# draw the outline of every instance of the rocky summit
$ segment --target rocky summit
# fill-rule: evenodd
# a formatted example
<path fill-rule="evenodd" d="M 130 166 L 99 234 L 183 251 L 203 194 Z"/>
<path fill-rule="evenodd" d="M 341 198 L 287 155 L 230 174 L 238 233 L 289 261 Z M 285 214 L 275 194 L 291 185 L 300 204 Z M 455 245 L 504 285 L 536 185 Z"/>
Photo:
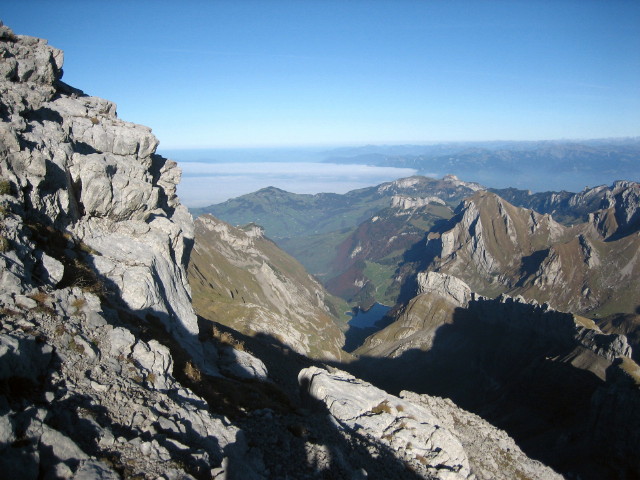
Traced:
<path fill-rule="evenodd" d="M 640 296 L 637 287 L 640 276 L 638 223 L 637 216 L 640 185 L 634 182 L 617 182 L 611 189 L 604 187 L 572 197 L 575 201 L 576 213 L 584 209 L 585 198 L 600 195 L 597 207 L 588 214 L 586 221 L 567 226 L 556 222 L 552 216 L 513 205 L 495 194 L 485 191 L 477 193 L 462 202 L 451 219 L 428 233 L 423 252 L 421 268 L 454 275 L 465 281 L 476 291 L 489 296 L 494 296 L 504 293 L 550 304 L 555 308 L 595 317 L 608 315 L 614 312 L 634 313 L 640 303 Z"/>
<path fill-rule="evenodd" d="M 174 192 L 181 175 L 175 163 L 155 153 L 158 142 L 148 128 L 119 120 L 114 103 L 90 96 L 62 82 L 63 54 L 43 40 L 16 34 L 0 24 L 0 447 L 0 471 L 3 478 L 40 479 L 66 478 L 83 479 L 148 478 L 178 479 L 343 478 L 555 478 L 552 470 L 526 457 L 508 436 L 447 401 L 405 392 L 397 398 L 341 370 L 307 359 L 304 340 L 293 350 L 246 335 L 246 350 L 212 331 L 212 324 L 194 314 L 186 267 L 194 242 L 194 223 Z M 248 262 L 247 285 L 268 281 L 263 294 L 271 299 L 287 296 L 287 283 L 259 252 L 243 257 L 259 240 L 259 230 L 237 231 L 212 219 L 200 226 L 219 235 L 217 248 L 229 255 L 227 268 L 239 268 L 241 260 Z M 242 296 L 240 284 L 225 284 L 217 293 Z M 323 311 L 322 290 L 307 300 Z M 604 389 L 598 400 L 603 409 L 614 405 Z M 279 306 L 297 311 L 293 301 Z M 264 301 L 258 294 L 244 300 Z M 597 430 L 606 436 L 606 425 Z"/>

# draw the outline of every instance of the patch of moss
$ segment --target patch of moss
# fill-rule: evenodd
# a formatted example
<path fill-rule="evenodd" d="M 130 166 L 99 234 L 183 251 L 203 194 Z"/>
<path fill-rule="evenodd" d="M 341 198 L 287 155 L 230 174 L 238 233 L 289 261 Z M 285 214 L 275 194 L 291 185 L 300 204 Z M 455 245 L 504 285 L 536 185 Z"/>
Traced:
<path fill-rule="evenodd" d="M 9 180 L 5 179 L 0 179 L 0 195 L 11 195 L 12 191 L 11 183 Z"/>
<path fill-rule="evenodd" d="M 4 253 L 10 250 L 11 246 L 9 240 L 5 237 L 1 235 L 0 236 L 0 253 Z"/>
<path fill-rule="evenodd" d="M 377 414 L 386 413 L 391 413 L 391 405 L 385 400 L 376 406 L 372 408 L 371 412 L 377 415 Z"/>

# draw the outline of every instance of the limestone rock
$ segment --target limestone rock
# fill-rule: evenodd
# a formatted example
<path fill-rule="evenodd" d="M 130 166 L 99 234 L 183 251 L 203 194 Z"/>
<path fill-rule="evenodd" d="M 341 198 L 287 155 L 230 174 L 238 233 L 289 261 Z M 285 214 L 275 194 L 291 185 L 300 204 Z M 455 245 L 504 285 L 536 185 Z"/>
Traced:
<path fill-rule="evenodd" d="M 87 95 L 61 82 L 62 53 L 39 39 L 16 35 L 0 24 L 0 175 L 3 183 L 1 235 L 6 242 L 0 255 L 0 384 L 0 469 L 11 478 L 39 478 L 44 471 L 53 478 L 120 478 L 115 470 L 152 478 L 202 478 L 228 458 L 243 466 L 248 478 L 261 478 L 259 462 L 249 455 L 242 431 L 225 417 L 211 413 L 206 401 L 174 379 L 174 353 L 187 357 L 204 374 L 219 375 L 217 349 L 200 341 L 185 270 L 193 239 L 193 220 L 174 192 L 181 175 L 176 164 L 154 153 L 158 143 L 150 129 L 119 120 L 114 103 Z M 267 375 L 263 365 L 247 353 L 241 357 L 242 364 L 264 379 Z M 229 370 L 237 368 L 234 357 L 224 363 Z M 149 338 L 149 331 L 156 332 L 159 338 Z"/>
<path fill-rule="evenodd" d="M 49 280 L 53 285 L 57 285 L 62 279 L 64 275 L 64 266 L 61 262 L 50 256 L 46 254 L 43 254 L 41 259 L 44 269 Z"/>
<path fill-rule="evenodd" d="M 406 391 L 399 394 L 402 399 L 425 408 L 435 415 L 444 427 L 448 430 L 461 442 L 469 459 L 470 467 L 478 479 L 495 480 L 501 479 L 508 480 L 515 478 L 527 478 L 533 480 L 561 480 L 563 477 L 541 463 L 531 459 L 522 452 L 513 439 L 478 416 L 459 408 L 451 400 L 425 395 L 420 395 Z"/>
<path fill-rule="evenodd" d="M 446 202 L 439 198 L 434 196 L 424 197 L 420 197 L 416 198 L 399 195 L 394 195 L 391 200 L 391 207 L 406 210 L 413 209 L 425 206 L 429 204 L 433 204 L 446 205 Z"/>
<path fill-rule="evenodd" d="M 453 302 L 459 306 L 467 306 L 472 297 L 471 289 L 461 280 L 453 276 L 432 272 L 420 272 L 417 277 L 418 287 L 418 293 L 436 292 L 441 296 Z"/>
<path fill-rule="evenodd" d="M 34 223 L 63 232 L 85 249 L 82 260 L 95 270 L 105 290 L 119 290 L 126 305 L 140 317 L 155 315 L 190 352 L 202 370 L 216 374 L 214 362 L 207 362 L 197 339 L 198 330 L 196 317 L 190 305 L 190 293 L 185 268 L 193 235 L 192 218 L 175 197 L 175 187 L 181 176 L 175 163 L 155 154 L 158 142 L 149 128 L 119 120 L 113 102 L 88 96 L 61 83 L 62 53 L 40 40 L 7 33 L 0 46 L 4 57 L 15 61 L 15 68 L 9 66 L 0 85 L 3 113 L 0 167 L 3 178 L 17 186 L 15 198 L 16 206 L 7 220 L 11 222 L 23 217 Z M 65 275 L 64 254 L 45 241 L 40 261 L 42 272 L 35 274 L 57 284 Z M 19 255 L 3 274 L 2 282 L 11 290 L 12 269 L 32 260 Z M 26 238 L 15 238 L 17 254 Z M 92 251 L 86 256 L 87 247 Z"/>
<path fill-rule="evenodd" d="M 264 363 L 252 355 L 246 352 L 227 346 L 220 348 L 220 358 L 219 363 L 220 369 L 223 373 L 232 377 L 241 378 L 247 378 L 263 380 L 268 380 L 268 373 Z"/>
<path fill-rule="evenodd" d="M 32 338 L 25 335 L 12 335 L 0 334 L 0 379 L 6 380 L 14 377 L 27 379 L 34 381 L 47 370 L 51 361 L 53 350 L 50 345 L 41 344 L 37 342 Z"/>
<path fill-rule="evenodd" d="M 336 371 L 332 373 L 316 367 L 301 370 L 298 379 L 305 392 L 311 397 L 324 403 L 341 428 L 349 429 L 389 446 L 416 471 L 422 474 L 444 479 L 459 479 L 472 477 L 467 456 L 461 444 L 442 424 L 435 416 L 421 407 L 386 393 L 379 389 L 344 372 Z"/>

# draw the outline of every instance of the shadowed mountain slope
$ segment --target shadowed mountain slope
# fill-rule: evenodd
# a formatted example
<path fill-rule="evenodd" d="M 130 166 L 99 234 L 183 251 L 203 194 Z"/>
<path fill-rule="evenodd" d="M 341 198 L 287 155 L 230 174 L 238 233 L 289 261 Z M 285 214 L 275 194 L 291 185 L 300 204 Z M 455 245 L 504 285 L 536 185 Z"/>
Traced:
<path fill-rule="evenodd" d="M 397 312 L 393 323 L 367 339 L 364 345 L 354 352 L 360 359 L 351 369 L 379 386 L 395 391 L 405 388 L 416 392 L 447 397 L 508 431 L 528 454 L 545 462 L 566 473 L 578 473 L 584 478 L 610 478 L 617 474 L 638 475 L 637 467 L 630 456 L 620 463 L 589 436 L 597 420 L 600 438 L 625 443 L 618 438 L 621 432 L 607 426 L 607 418 L 619 423 L 619 414 L 602 405 L 604 392 L 617 388 L 625 391 L 626 401 L 632 404 L 640 399 L 640 389 L 610 379 L 611 373 L 623 364 L 636 365 L 630 357 L 631 350 L 624 335 L 606 335 L 590 320 L 505 296 L 493 299 L 476 295 L 465 283 L 454 277 L 433 272 L 419 275 L 421 293 Z M 625 429 L 625 438 L 638 448 L 638 440 L 632 430 Z M 628 410 L 628 421 L 635 425 L 637 414 Z"/>

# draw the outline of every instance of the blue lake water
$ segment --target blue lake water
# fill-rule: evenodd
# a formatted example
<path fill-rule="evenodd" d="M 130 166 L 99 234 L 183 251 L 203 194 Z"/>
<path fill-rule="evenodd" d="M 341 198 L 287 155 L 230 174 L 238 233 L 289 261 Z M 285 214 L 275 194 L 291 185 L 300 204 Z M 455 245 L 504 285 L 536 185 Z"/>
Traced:
<path fill-rule="evenodd" d="M 351 312 L 348 314 L 353 317 L 348 323 L 350 326 L 360 328 L 367 328 L 375 326 L 375 323 L 384 317 L 391 308 L 391 307 L 377 303 L 368 310 L 364 311 L 358 308 L 355 314 Z"/>

